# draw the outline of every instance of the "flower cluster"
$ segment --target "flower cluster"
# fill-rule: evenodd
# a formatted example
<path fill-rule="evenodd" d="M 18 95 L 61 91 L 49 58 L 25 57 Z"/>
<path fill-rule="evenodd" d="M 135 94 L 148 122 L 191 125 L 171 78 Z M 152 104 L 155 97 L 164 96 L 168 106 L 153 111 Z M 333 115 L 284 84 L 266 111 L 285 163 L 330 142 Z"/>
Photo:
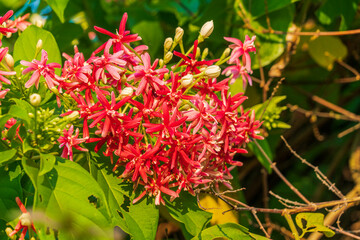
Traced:
<path fill-rule="evenodd" d="M 201 184 L 206 184 L 214 180 L 223 181 L 231 178 L 230 170 L 232 166 L 242 166 L 241 162 L 232 160 L 235 153 L 245 153 L 245 145 L 253 139 L 261 139 L 258 129 L 261 123 L 255 119 L 254 112 L 250 111 L 245 112 L 241 106 L 247 97 L 240 93 L 233 96 L 229 93 L 229 83 L 239 75 L 236 71 L 228 68 L 223 72 L 230 77 L 219 80 L 221 69 L 219 65 L 226 62 L 240 64 L 240 57 L 243 56 L 242 62 L 247 73 L 251 73 L 249 52 L 256 50 L 252 47 L 253 40 L 246 39 L 245 44 L 231 38 L 226 38 L 236 44 L 229 47 L 234 49 L 229 57 L 224 54 L 221 59 L 205 60 L 206 56 L 203 51 L 201 59 L 198 45 L 210 35 L 213 28 L 212 21 L 207 23 L 188 53 L 173 51 L 177 44 L 182 45 L 183 30 L 178 27 L 174 40 L 168 38 L 165 42 L 164 59 L 151 61 L 150 55 L 146 51 L 149 47 L 142 45 L 132 48 L 131 43 L 141 40 L 141 37 L 125 29 L 128 14 L 124 13 L 119 30 L 113 33 L 99 27 L 94 28 L 99 32 L 107 35 L 111 38 L 95 50 L 89 59 L 85 59 L 84 55 L 76 48 L 73 56 L 64 53 L 65 60 L 61 76 L 57 76 L 53 69 L 60 66 L 47 62 L 47 54 L 43 49 L 41 61 L 20 62 L 28 67 L 23 73 L 33 72 L 25 87 L 38 86 L 40 76 L 44 77 L 47 85 L 61 99 L 72 99 L 73 104 L 67 104 L 64 100 L 65 107 L 71 109 L 62 115 L 77 113 L 82 120 L 82 130 L 83 138 L 78 138 L 79 130 L 73 136 L 74 126 L 68 131 L 64 130 L 64 137 L 59 138 L 60 146 L 64 146 L 63 156 L 73 156 L 72 147 L 82 151 L 87 150 L 77 145 L 86 142 L 96 142 L 95 151 L 102 151 L 104 155 L 110 157 L 113 168 L 122 178 L 132 180 L 135 188 L 142 185 L 143 192 L 134 199 L 134 203 L 146 195 L 154 196 L 156 205 L 164 204 L 163 194 L 169 195 L 174 200 L 182 190 L 194 193 L 194 188 Z M 169 67 L 165 66 L 174 56 L 179 62 Z M 233 75 L 228 74 L 229 70 Z"/>

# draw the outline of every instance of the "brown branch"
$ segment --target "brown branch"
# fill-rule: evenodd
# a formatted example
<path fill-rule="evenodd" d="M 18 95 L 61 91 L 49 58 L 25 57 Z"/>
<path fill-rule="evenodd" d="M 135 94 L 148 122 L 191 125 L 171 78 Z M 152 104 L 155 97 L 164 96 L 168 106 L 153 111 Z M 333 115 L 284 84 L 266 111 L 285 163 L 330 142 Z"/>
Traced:
<path fill-rule="evenodd" d="M 345 31 L 334 31 L 322 32 L 319 30 L 318 30 L 314 32 L 288 32 L 273 30 L 269 30 L 266 29 L 262 30 L 262 33 L 270 33 L 280 35 L 284 35 L 291 34 L 301 36 L 338 36 L 351 35 L 360 34 L 360 29 L 349 30 Z"/>
<path fill-rule="evenodd" d="M 351 237 L 354 239 L 360 239 L 360 236 L 358 236 L 347 231 L 331 226 L 326 226 L 329 228 L 337 232 L 338 233 Z"/>
<path fill-rule="evenodd" d="M 306 204 L 311 205 L 313 204 L 304 196 L 299 191 L 299 190 L 292 185 L 280 171 L 276 166 L 276 164 L 271 161 L 271 160 L 259 144 L 255 139 L 254 142 L 255 144 L 261 152 L 269 163 L 271 167 L 274 171 L 283 181 L 297 196 L 303 200 Z"/>

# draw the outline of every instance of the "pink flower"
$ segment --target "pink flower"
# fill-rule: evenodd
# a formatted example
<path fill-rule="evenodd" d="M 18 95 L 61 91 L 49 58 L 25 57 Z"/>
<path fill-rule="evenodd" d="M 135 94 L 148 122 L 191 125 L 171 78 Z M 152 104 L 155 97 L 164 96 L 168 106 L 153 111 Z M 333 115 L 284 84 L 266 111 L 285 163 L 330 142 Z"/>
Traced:
<path fill-rule="evenodd" d="M 4 99 L 6 95 L 10 90 L 11 89 L 7 89 L 1 90 L 2 89 L 2 85 L 0 82 L 0 99 Z M 1 106 L 1 101 L 0 104 Z"/>
<path fill-rule="evenodd" d="M 28 212 L 23 204 L 19 198 L 20 197 L 16 197 L 16 202 L 18 205 L 22 213 L 23 214 L 19 217 L 19 221 L 12 232 L 9 235 L 10 238 L 20 231 L 22 231 L 20 236 L 19 240 L 23 240 L 29 228 L 31 228 L 36 234 L 36 230 L 33 223 L 31 219 L 30 213 L 28 213 Z"/>
<path fill-rule="evenodd" d="M 233 50 L 230 56 L 229 64 L 234 63 L 236 59 L 237 59 L 241 56 L 243 56 L 242 61 L 243 61 L 243 65 L 249 73 L 252 73 L 251 68 L 251 59 L 249 53 L 250 52 L 255 52 L 256 50 L 254 44 L 254 43 L 256 36 L 254 36 L 250 39 L 251 38 L 247 35 L 246 34 L 244 43 L 242 43 L 239 39 L 228 37 L 224 37 L 224 39 L 230 42 L 235 43 L 228 46 Z"/>
<path fill-rule="evenodd" d="M 0 70 L 0 81 L 1 81 L 7 84 L 11 84 L 10 80 L 9 80 L 3 76 L 17 75 L 15 71 L 9 71 L 11 72 L 5 71 Z M 1 62 L 7 53 L 8 52 L 8 48 L 6 46 L 5 48 L 1 48 L 0 51 L 0 62 Z"/>
<path fill-rule="evenodd" d="M 74 128 L 72 124 L 68 131 L 65 128 L 63 131 L 63 136 L 59 136 L 58 142 L 60 143 L 59 148 L 65 147 L 64 148 L 61 157 L 65 158 L 69 157 L 70 160 L 73 161 L 73 152 L 72 148 L 74 147 L 76 149 L 80 151 L 88 151 L 88 150 L 77 145 L 86 141 L 86 138 L 78 138 L 79 134 L 79 129 L 77 128 L 74 136 L 73 133 Z"/>
<path fill-rule="evenodd" d="M 84 55 L 78 51 L 78 49 L 75 45 L 74 50 L 75 48 L 75 54 L 73 58 L 68 55 L 69 54 L 63 53 L 63 57 L 67 59 L 64 64 L 64 66 L 62 70 L 62 77 L 76 83 L 88 83 L 89 79 L 89 75 L 91 75 L 92 71 L 92 66 L 86 62 L 85 63 Z"/>
<path fill-rule="evenodd" d="M 157 58 L 151 66 L 151 62 L 150 55 L 146 53 L 140 56 L 144 65 L 139 65 L 134 67 L 135 73 L 129 76 L 127 80 L 129 81 L 133 80 L 137 80 L 141 79 L 141 80 L 137 89 L 135 93 L 138 95 L 142 93 L 150 86 L 156 91 L 165 88 L 165 82 L 160 79 L 161 78 L 162 78 L 164 74 L 168 72 L 168 68 L 163 68 L 155 70 L 157 66 L 158 62 Z"/>
<path fill-rule="evenodd" d="M 6 24 L 7 28 L 13 28 L 21 30 L 19 31 L 24 31 L 27 27 L 31 25 L 31 23 L 26 21 L 26 19 L 28 19 L 30 15 L 30 13 L 28 13 L 20 17 L 19 17 L 14 20 L 10 20 L 10 19 L 6 21 Z"/>
<path fill-rule="evenodd" d="M 24 70 L 23 70 L 22 74 L 26 74 L 30 72 L 34 71 L 30 79 L 25 83 L 25 87 L 28 88 L 35 84 L 37 89 L 38 89 L 40 76 L 42 76 L 45 78 L 48 88 L 50 89 L 55 86 L 59 85 L 58 79 L 56 79 L 57 77 L 55 74 L 55 69 L 53 68 L 61 68 L 61 65 L 57 63 L 52 63 L 46 64 L 46 63 L 48 59 L 48 55 L 47 53 L 43 48 L 40 61 L 34 59 L 32 62 L 21 60 L 20 63 L 25 66 L 29 66 Z"/>
<path fill-rule="evenodd" d="M 7 21 L 13 14 L 13 11 L 11 10 L 7 12 L 4 16 L 0 17 L 0 33 L 6 36 L 9 33 L 13 33 L 17 31 L 18 30 L 14 28 L 4 27 L 3 28 L 3 23 Z M 0 40 L 0 44 L 1 46 L 1 42 Z"/>
<path fill-rule="evenodd" d="M 237 78 L 241 75 L 243 82 L 243 89 L 247 88 L 246 87 L 247 82 L 249 82 L 249 85 L 252 86 L 252 80 L 249 74 L 246 69 L 246 67 L 242 66 L 239 59 L 235 59 L 235 61 L 236 65 L 230 66 L 223 70 L 222 74 L 225 74 L 225 76 L 229 76 L 232 74 L 230 82 L 230 84 L 233 84 Z"/>
<path fill-rule="evenodd" d="M 117 52 L 123 49 L 123 43 L 128 43 L 138 41 L 142 39 L 137 35 L 139 34 L 130 34 L 129 36 L 130 31 L 125 31 L 126 22 L 128 17 L 127 13 L 124 13 L 124 14 L 120 23 L 119 28 L 119 29 L 116 34 L 110 32 L 102 28 L 95 26 L 94 27 L 95 30 L 99 32 L 107 35 L 111 37 L 112 39 L 112 43 L 114 47 L 114 52 Z M 96 53 L 94 54 L 98 53 L 105 48 L 106 43 L 105 43 L 93 52 Z"/>

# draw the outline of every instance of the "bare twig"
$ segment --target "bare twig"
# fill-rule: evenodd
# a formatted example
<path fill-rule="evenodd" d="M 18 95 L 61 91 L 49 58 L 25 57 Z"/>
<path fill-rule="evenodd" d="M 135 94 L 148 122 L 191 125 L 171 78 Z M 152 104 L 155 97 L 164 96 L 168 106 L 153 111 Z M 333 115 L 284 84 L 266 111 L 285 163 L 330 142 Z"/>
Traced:
<path fill-rule="evenodd" d="M 283 136 L 281 136 L 281 138 L 290 152 L 304 164 L 305 164 L 310 167 L 315 171 L 316 175 L 323 184 L 328 187 L 328 189 L 336 194 L 339 198 L 344 199 L 345 197 L 341 192 L 335 185 L 335 184 L 330 181 L 319 169 L 316 165 L 316 167 L 307 161 L 295 152 Z"/>
<path fill-rule="evenodd" d="M 358 236 L 342 229 L 337 228 L 332 226 L 326 226 L 329 228 L 337 232 L 338 233 L 351 237 L 354 239 L 360 239 L 360 236 Z"/>

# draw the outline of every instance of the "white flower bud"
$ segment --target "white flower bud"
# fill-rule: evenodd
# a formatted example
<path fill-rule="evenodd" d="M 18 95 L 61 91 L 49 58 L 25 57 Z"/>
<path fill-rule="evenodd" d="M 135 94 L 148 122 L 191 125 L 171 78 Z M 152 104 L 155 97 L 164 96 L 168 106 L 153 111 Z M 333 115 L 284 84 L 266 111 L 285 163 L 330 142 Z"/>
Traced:
<path fill-rule="evenodd" d="M 30 18 L 30 22 L 38 27 L 42 28 L 45 25 L 46 19 L 44 18 L 40 15 L 36 13 L 34 14 L 32 14 Z"/>
<path fill-rule="evenodd" d="M 21 225 L 30 227 L 32 222 L 31 218 L 30 213 L 26 212 L 28 213 L 23 213 L 19 218 L 19 219 L 21 223 Z"/>
<path fill-rule="evenodd" d="M 188 74 L 184 76 L 181 79 L 181 85 L 182 87 L 186 87 L 186 88 L 190 86 L 193 82 L 193 76 L 192 74 Z"/>
<path fill-rule="evenodd" d="M 221 69 L 220 67 L 216 65 L 214 65 L 207 67 L 205 70 L 205 75 L 209 78 L 216 78 L 220 75 Z"/>
<path fill-rule="evenodd" d="M 200 35 L 204 38 L 206 38 L 210 36 L 213 31 L 214 27 L 213 20 L 206 22 L 202 27 L 200 31 Z"/>
<path fill-rule="evenodd" d="M 173 54 L 172 52 L 167 52 L 164 58 L 164 62 L 165 64 L 169 62 L 170 62 L 171 58 L 172 60 Z"/>
<path fill-rule="evenodd" d="M 173 43 L 173 41 L 171 37 L 169 37 L 165 39 L 164 46 L 165 51 L 168 51 L 171 47 Z"/>
<path fill-rule="evenodd" d="M 123 89 L 120 94 L 121 97 L 132 96 L 133 94 L 133 89 L 131 87 L 127 87 Z"/>
<path fill-rule="evenodd" d="M 184 30 L 180 27 L 177 27 L 175 33 L 174 41 L 177 43 L 181 41 L 184 34 Z"/>
<path fill-rule="evenodd" d="M 41 100 L 41 96 L 39 94 L 35 93 L 31 95 L 30 96 L 30 100 L 31 106 L 32 104 L 35 108 L 36 107 L 40 106 Z"/>
<path fill-rule="evenodd" d="M 204 60 L 207 56 L 209 52 L 208 48 L 205 48 L 202 54 L 202 60 Z"/>
<path fill-rule="evenodd" d="M 6 64 L 10 67 L 9 68 L 13 69 L 14 65 L 14 60 L 13 58 L 10 54 L 6 54 L 5 56 L 5 60 Z"/>
<path fill-rule="evenodd" d="M 36 45 L 36 51 L 40 52 L 41 48 L 42 50 L 43 44 L 42 39 L 39 39 Z"/>

